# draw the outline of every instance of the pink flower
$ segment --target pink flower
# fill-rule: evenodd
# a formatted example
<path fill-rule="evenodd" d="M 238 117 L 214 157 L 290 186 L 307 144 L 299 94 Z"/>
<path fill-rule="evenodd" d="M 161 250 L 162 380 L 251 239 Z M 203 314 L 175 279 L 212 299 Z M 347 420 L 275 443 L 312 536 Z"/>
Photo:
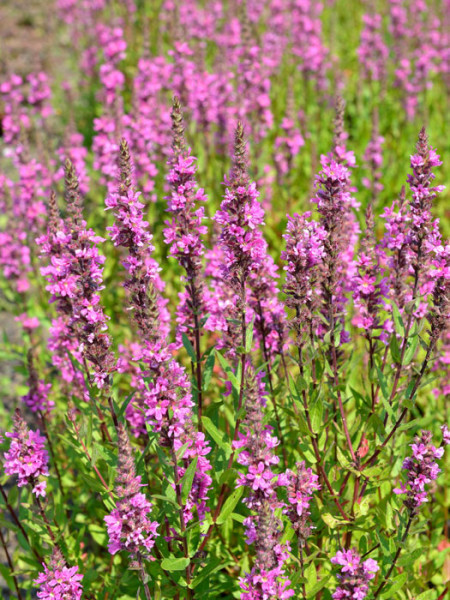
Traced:
<path fill-rule="evenodd" d="M 7 475 L 18 475 L 18 486 L 22 487 L 29 484 L 32 486 L 32 491 L 38 496 L 45 496 L 45 492 L 46 482 L 38 484 L 38 477 L 48 477 L 48 454 L 45 448 L 45 438 L 41 436 L 39 430 L 35 431 L 29 429 L 21 416 L 20 411 L 17 410 L 14 416 L 14 432 L 4 434 L 12 440 L 8 451 L 4 453 L 4 468 Z"/>

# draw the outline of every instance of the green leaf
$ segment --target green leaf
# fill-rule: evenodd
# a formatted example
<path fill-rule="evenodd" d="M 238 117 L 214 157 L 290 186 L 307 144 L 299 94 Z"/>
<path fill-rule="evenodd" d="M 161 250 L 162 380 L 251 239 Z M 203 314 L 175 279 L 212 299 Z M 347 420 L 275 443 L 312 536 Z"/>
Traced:
<path fill-rule="evenodd" d="M 177 558 L 172 557 L 170 558 L 165 558 L 161 563 L 161 568 L 166 571 L 172 572 L 173 571 L 181 571 L 185 569 L 190 564 L 190 559 L 185 557 Z"/>
<path fill-rule="evenodd" d="M 183 345 L 187 352 L 192 362 L 196 364 L 197 360 L 194 348 L 186 333 L 182 333 L 182 337 Z"/>
<path fill-rule="evenodd" d="M 330 514 L 326 513 L 321 515 L 322 519 L 326 524 L 329 528 L 333 529 L 338 526 L 342 525 L 344 522 L 337 519 Z"/>
<path fill-rule="evenodd" d="M 239 389 L 240 385 L 240 384 L 230 365 L 222 355 L 220 352 L 217 352 L 217 357 L 230 382 L 231 382 L 235 389 Z"/>
<path fill-rule="evenodd" d="M 430 589 L 416 596 L 415 600 L 434 600 L 435 598 L 436 592 L 437 591 Z"/>
<path fill-rule="evenodd" d="M 407 366 L 413 359 L 415 355 L 419 342 L 419 337 L 418 335 L 414 335 L 413 337 L 408 338 L 408 346 L 405 352 L 404 356 L 403 365 Z"/>
<path fill-rule="evenodd" d="M 211 380 L 215 364 L 215 353 L 213 350 L 209 355 L 205 363 L 203 374 L 203 391 L 207 391 L 209 387 Z"/>
<path fill-rule="evenodd" d="M 207 566 L 202 569 L 195 578 L 191 584 L 190 588 L 194 589 L 207 578 L 213 573 L 218 570 L 225 567 L 229 563 L 227 563 L 222 559 L 213 559 L 209 560 Z"/>
<path fill-rule="evenodd" d="M 370 506 L 370 498 L 368 497 L 364 497 L 360 503 L 355 503 L 355 512 L 356 516 L 363 516 L 367 514 L 369 510 Z"/>
<path fill-rule="evenodd" d="M 239 487 L 229 496 L 223 506 L 220 514 L 216 522 L 217 524 L 221 524 L 225 522 L 234 510 L 240 499 L 243 493 L 244 489 L 243 487 Z"/>
<path fill-rule="evenodd" d="M 317 572 L 315 566 L 313 562 L 311 562 L 307 567 L 305 570 L 304 575 L 307 581 L 306 590 L 308 593 L 317 583 Z"/>
<path fill-rule="evenodd" d="M 331 576 L 327 575 L 320 581 L 308 592 L 307 597 L 308 600 L 312 600 L 316 598 L 319 591 L 320 591 L 324 588 Z"/>
<path fill-rule="evenodd" d="M 392 594 L 396 592 L 402 588 L 406 582 L 408 578 L 408 573 L 403 573 L 392 580 L 392 584 L 386 588 L 384 590 L 381 594 L 381 598 L 387 598 L 392 599 Z"/>
<path fill-rule="evenodd" d="M 392 302 L 392 312 L 395 330 L 401 337 L 404 337 L 405 333 L 405 326 L 402 317 L 398 308 L 396 304 Z"/>
<path fill-rule="evenodd" d="M 198 457 L 195 458 L 188 467 L 185 472 L 181 480 L 182 492 L 182 498 L 183 502 L 187 502 L 186 501 L 192 488 L 193 481 L 197 467 Z"/>
<path fill-rule="evenodd" d="M 310 410 L 311 425 L 313 433 L 318 434 L 322 428 L 323 422 L 323 402 L 318 398 L 315 402 L 311 403 Z"/>
<path fill-rule="evenodd" d="M 400 349 L 396 335 L 392 335 L 390 341 L 390 345 L 391 355 L 393 360 L 395 364 L 400 364 L 401 360 L 401 349 Z"/>
<path fill-rule="evenodd" d="M 381 399 L 382 403 L 390 418 L 393 423 L 396 421 L 395 413 L 394 412 L 392 408 L 392 407 L 388 401 L 384 396 L 384 394 L 382 394 Z"/>
<path fill-rule="evenodd" d="M 245 351 L 247 354 L 251 352 L 253 344 L 253 335 L 254 323 L 254 319 L 252 319 L 251 323 L 247 326 L 246 330 L 245 343 Z"/>
<path fill-rule="evenodd" d="M 117 415 L 118 419 L 121 419 L 125 412 L 133 397 L 135 393 L 135 391 L 133 391 L 125 400 L 122 404 L 119 411 Z"/>
<path fill-rule="evenodd" d="M 202 421 L 203 426 L 206 431 L 211 437 L 217 445 L 219 447 L 225 451 L 227 459 L 231 455 L 232 451 L 231 444 L 225 440 L 226 434 L 218 429 L 209 417 L 203 416 Z"/>
<path fill-rule="evenodd" d="M 400 566 L 409 566 L 411 565 L 426 552 L 424 548 L 418 548 L 407 554 L 402 555 L 399 559 L 397 563 Z"/>

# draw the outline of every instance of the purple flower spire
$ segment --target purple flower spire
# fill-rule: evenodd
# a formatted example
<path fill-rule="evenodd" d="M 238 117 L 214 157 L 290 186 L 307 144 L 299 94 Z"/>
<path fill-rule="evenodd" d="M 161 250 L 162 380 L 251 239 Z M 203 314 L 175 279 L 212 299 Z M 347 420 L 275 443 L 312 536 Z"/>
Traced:
<path fill-rule="evenodd" d="M 364 26 L 361 35 L 360 45 L 358 49 L 358 55 L 362 68 L 364 76 L 375 81 L 383 81 L 386 76 L 386 65 L 389 52 L 388 48 L 384 41 L 382 33 L 382 18 L 380 14 L 363 14 L 363 20 Z"/>
<path fill-rule="evenodd" d="M 258 201 L 258 193 L 255 183 L 250 181 L 247 165 L 248 159 L 243 127 L 240 123 L 236 127 L 233 163 L 230 177 L 224 179 L 227 186 L 224 198 L 213 220 L 221 227 L 218 244 L 221 252 L 220 281 L 225 290 L 220 295 L 224 298 L 227 310 L 217 307 L 211 307 L 211 313 L 217 313 L 217 317 L 214 321 L 224 333 L 218 347 L 226 347 L 231 357 L 235 355 L 235 349 L 243 344 L 242 333 L 251 316 L 247 310 L 247 299 L 250 274 L 257 274 L 262 268 L 267 255 L 266 250 L 267 246 L 259 226 L 264 223 L 264 212 Z"/>
<path fill-rule="evenodd" d="M 344 257 L 346 238 L 344 233 L 346 225 L 349 207 L 351 203 L 351 196 L 349 190 L 350 176 L 348 168 L 332 159 L 322 157 L 322 170 L 316 177 L 316 195 L 312 200 L 317 203 L 317 208 L 320 215 L 320 223 L 327 235 L 324 241 L 324 267 L 325 271 L 322 283 L 322 295 L 324 307 L 329 324 L 329 328 L 332 332 L 340 319 L 341 321 L 346 301 L 345 290 L 341 282 L 344 270 Z"/>
<path fill-rule="evenodd" d="M 385 220 L 385 233 L 383 239 L 377 247 L 377 253 L 384 266 L 389 267 L 385 270 L 389 275 L 389 285 L 390 295 L 395 301 L 398 307 L 402 310 L 407 300 L 407 281 L 409 270 L 409 251 L 407 241 L 407 234 L 409 223 L 409 219 L 407 214 L 408 208 L 406 201 L 405 189 L 403 186 L 398 199 L 394 201 L 391 207 L 386 207 L 384 211 L 380 216 Z"/>
<path fill-rule="evenodd" d="M 313 473 L 311 469 L 306 467 L 304 461 L 296 464 L 296 471 L 287 470 L 285 474 L 287 487 L 288 499 L 290 506 L 287 515 L 291 522 L 296 533 L 297 533 L 299 546 L 304 546 L 313 528 L 309 522 L 310 512 L 310 502 L 312 498 L 312 493 L 320 489 L 319 480 L 318 476 Z"/>
<path fill-rule="evenodd" d="M 243 291 L 250 272 L 257 269 L 264 258 L 264 242 L 259 226 L 264 224 L 264 212 L 258 201 L 258 194 L 255 183 L 249 180 L 247 165 L 248 160 L 243 125 L 239 123 L 236 129 L 233 162 L 230 178 L 224 180 L 227 187 L 223 201 L 214 218 L 222 228 L 219 242 L 224 252 L 225 263 L 223 267 L 224 280 L 229 281 L 238 294 L 243 295 Z"/>
<path fill-rule="evenodd" d="M 332 596 L 334 600 L 343 600 L 348 598 L 358 600 L 362 600 L 366 597 L 369 590 L 368 582 L 375 577 L 375 573 L 379 570 L 379 566 L 375 560 L 369 558 L 363 562 L 357 551 L 353 549 L 342 551 L 338 551 L 335 556 L 331 558 L 331 562 L 341 566 L 341 572 L 337 576 L 340 582 Z"/>
<path fill-rule="evenodd" d="M 283 600 L 290 598 L 294 595 L 294 590 L 288 588 L 291 583 L 285 574 L 283 566 L 288 557 L 289 543 L 280 544 L 280 540 L 282 529 L 280 520 L 275 516 L 272 505 L 265 499 L 258 509 L 258 513 L 252 525 L 252 541 L 255 545 L 255 562 L 251 572 L 240 578 L 241 596 L 242 600 L 265 600 L 269 598 L 277 598 Z"/>
<path fill-rule="evenodd" d="M 256 374 L 251 365 L 247 363 L 244 393 L 246 414 L 241 427 L 243 431 L 238 433 L 238 440 L 233 443 L 233 447 L 237 449 L 243 449 L 236 460 L 241 464 L 247 467 L 247 474 L 240 473 L 237 482 L 237 486 L 245 486 L 249 488 L 249 496 L 244 500 L 249 508 L 258 508 L 263 498 L 274 501 L 275 489 L 275 475 L 272 470 L 273 465 L 278 464 L 280 458 L 273 452 L 280 442 L 276 437 L 271 435 L 272 429 L 264 424 L 264 409 L 266 402 L 264 385 L 261 380 L 261 376 Z"/>
<path fill-rule="evenodd" d="M 164 284 L 159 276 L 160 268 L 151 254 L 154 250 L 152 243 L 152 236 L 148 229 L 148 222 L 144 221 L 143 210 L 144 206 L 140 199 L 140 193 L 134 190 L 132 178 L 133 167 L 127 141 L 123 138 L 120 143 L 119 158 L 119 181 L 117 191 L 109 194 L 105 202 L 107 208 L 113 211 L 115 221 L 113 226 L 107 228 L 115 247 L 124 247 L 128 255 L 122 259 L 122 263 L 129 276 L 124 285 L 128 292 L 130 308 L 137 326 L 145 341 L 156 332 L 164 338 L 169 332 L 169 322 L 170 316 L 166 308 L 167 301 L 162 298 L 158 293 L 164 289 Z"/>
<path fill-rule="evenodd" d="M 79 193 L 77 176 L 70 161 L 66 161 L 65 194 L 69 219 L 64 225 L 53 218 L 47 235 L 42 237 L 38 241 L 42 248 L 42 254 L 48 256 L 50 264 L 40 270 L 48 282 L 47 290 L 52 294 L 52 301 L 57 303 L 57 309 L 59 313 L 67 316 L 67 323 L 80 344 L 83 357 L 89 362 L 93 369 L 93 379 L 99 389 L 108 383 L 109 376 L 114 368 L 114 356 L 110 349 L 111 342 L 107 330 L 107 319 L 101 303 L 99 292 L 103 287 L 103 265 L 106 259 L 99 254 L 97 244 L 104 240 L 87 227 L 82 217 L 81 199 Z"/>
<path fill-rule="evenodd" d="M 151 254 L 154 248 L 151 242 L 152 237 L 148 231 L 148 224 L 143 219 L 142 205 L 138 200 L 139 194 L 133 190 L 131 175 L 132 166 L 127 143 L 123 139 L 120 145 L 120 175 L 118 191 L 108 196 L 105 204 L 114 211 L 115 223 L 109 230 L 115 245 L 125 247 L 129 254 L 122 262 L 129 275 L 125 286 L 129 294 L 130 303 L 143 343 L 133 345 L 132 360 L 142 360 L 144 370 L 134 373 L 134 380 L 138 393 L 138 400 L 127 407 L 127 416 L 137 434 L 145 430 L 145 421 L 159 434 L 160 444 L 171 450 L 171 455 L 184 448 L 183 455 L 179 458 L 183 463 L 183 467 L 177 465 L 177 472 L 180 479 L 191 461 L 197 458 L 197 469 L 190 494 L 183 508 L 186 522 L 193 518 L 193 507 L 197 509 L 200 520 L 204 519 L 208 491 L 211 481 L 208 471 L 212 468 L 206 457 L 210 450 L 204 435 L 193 430 L 193 404 L 190 382 L 185 370 L 172 356 L 172 346 L 167 342 L 168 326 L 168 314 L 165 301 L 160 294 L 163 288 L 159 275 L 160 268 Z"/>
<path fill-rule="evenodd" d="M 125 427 L 120 422 L 117 428 L 118 440 L 118 463 L 116 481 L 116 493 L 119 498 L 116 503 L 116 508 L 108 515 L 104 519 L 107 525 L 109 540 L 109 552 L 113 555 L 122 550 L 128 551 L 133 558 L 142 556 L 149 559 L 157 534 L 158 522 L 150 520 L 148 516 L 151 510 L 152 505 L 141 491 L 141 477 L 136 475 L 132 450 Z"/>
<path fill-rule="evenodd" d="M 412 452 L 412 457 L 407 457 L 403 464 L 403 469 L 407 470 L 407 479 L 406 484 L 401 483 L 400 488 L 393 489 L 396 494 L 407 494 L 404 503 L 411 516 L 417 514 L 421 505 L 428 501 L 428 496 L 425 486 L 435 480 L 440 472 L 436 459 L 442 458 L 444 451 L 444 446 L 448 444 L 449 440 L 449 435 L 446 426 L 443 426 L 443 446 L 437 448 L 431 444 L 432 438 L 431 432 L 425 431 L 415 437 L 415 442 L 411 444 Z"/>
<path fill-rule="evenodd" d="M 239 439 L 233 443 L 233 448 L 242 449 L 237 459 L 240 464 L 247 467 L 247 472 L 238 474 L 237 486 L 246 486 L 250 491 L 244 502 L 252 510 L 252 514 L 244 520 L 248 544 L 255 543 L 256 560 L 253 569 L 240 580 L 242 598 L 264 599 L 276 595 L 283 599 L 293 596 L 293 591 L 287 589 L 290 583 L 284 574 L 283 565 L 288 556 L 289 544 L 279 544 L 282 530 L 281 523 L 275 516 L 274 511 L 281 505 L 277 499 L 275 488 L 279 485 L 284 485 L 286 481 L 279 482 L 272 469 L 280 460 L 273 450 L 279 443 L 278 439 L 271 435 L 272 429 L 264 424 L 265 390 L 260 376 L 256 374 L 249 363 L 246 369 L 244 394 L 246 415 L 242 424 L 243 433 L 239 432 Z"/>
<path fill-rule="evenodd" d="M 81 600 L 83 588 L 81 583 L 83 576 L 78 571 L 78 566 L 68 567 L 58 547 L 54 547 L 51 559 L 48 566 L 43 563 L 44 571 L 34 581 L 35 585 L 40 586 L 36 596 L 41 600 Z"/>
<path fill-rule="evenodd" d="M 379 318 L 379 314 L 388 293 L 386 282 L 382 275 L 379 258 L 375 250 L 376 242 L 374 232 L 373 205 L 370 201 L 366 211 L 366 229 L 361 241 L 361 245 L 357 260 L 357 272 L 352 282 L 354 305 L 357 312 L 351 323 L 363 330 L 370 344 L 372 345 L 373 331 L 383 326 Z M 383 341 L 388 341 L 384 331 L 380 336 Z"/>
<path fill-rule="evenodd" d="M 385 140 L 379 133 L 379 127 L 378 110 L 375 109 L 373 113 L 371 138 L 366 148 L 363 159 L 369 171 L 369 176 L 364 178 L 362 182 L 365 188 L 369 189 L 371 192 L 371 198 L 374 204 L 379 194 L 383 189 L 383 185 L 381 182 L 382 173 L 381 169 L 383 162 L 383 151 L 382 147 Z"/>
<path fill-rule="evenodd" d="M 440 237 L 437 227 L 437 222 L 433 220 L 431 209 L 433 201 L 437 194 L 444 190 L 444 186 L 431 186 L 435 176 L 432 169 L 443 164 L 435 151 L 428 143 L 428 137 L 424 127 L 420 132 L 415 154 L 411 158 L 412 174 L 408 176 L 408 182 L 412 195 L 409 205 L 410 211 L 410 230 L 408 238 L 409 245 L 413 254 L 412 264 L 416 277 L 421 269 L 424 257 L 435 249 L 436 245 L 440 245 Z"/>
<path fill-rule="evenodd" d="M 37 497 L 46 495 L 46 481 L 39 478 L 48 476 L 48 454 L 45 448 L 45 438 L 41 436 L 39 430 L 35 431 L 29 429 L 22 417 L 20 412 L 17 408 L 13 418 L 14 430 L 12 433 L 7 432 L 5 435 L 12 440 L 8 451 L 4 453 L 5 465 L 4 463 L 5 475 L 18 475 L 18 487 L 22 487 L 26 485 L 30 485 L 33 493 Z"/>
<path fill-rule="evenodd" d="M 286 275 L 284 290 L 286 297 L 286 306 L 295 310 L 296 317 L 291 321 L 297 333 L 299 342 L 302 335 L 310 335 L 317 325 L 317 312 L 321 301 L 319 291 L 323 270 L 321 266 L 325 256 L 324 242 L 327 236 L 326 230 L 318 223 L 310 220 L 311 213 L 307 212 L 303 215 L 296 214 L 292 217 L 288 216 L 288 220 L 286 232 L 283 236 L 287 247 L 281 254 L 281 259 L 287 263 L 284 268 Z"/>
<path fill-rule="evenodd" d="M 419 318 L 423 317 L 427 310 L 427 296 L 433 291 L 433 286 L 430 282 L 430 266 L 436 253 L 442 245 L 437 219 L 433 219 L 431 211 L 433 201 L 437 194 L 443 190 L 444 186 L 431 186 L 434 179 L 433 168 L 442 164 L 440 158 L 429 144 L 424 127 L 419 134 L 416 153 L 411 158 L 412 173 L 407 177 L 412 196 L 409 202 L 405 203 L 403 192 L 400 202 L 395 203 L 391 208 L 386 208 L 382 217 L 386 218 L 386 231 L 380 250 L 393 276 L 390 287 L 397 302 L 401 308 L 408 302 L 415 299 L 420 295 L 424 296 L 424 300 L 413 315 Z"/>
<path fill-rule="evenodd" d="M 173 101 L 172 114 L 172 155 L 169 161 L 170 169 L 167 180 L 171 187 L 171 194 L 168 198 L 168 211 L 172 217 L 171 221 L 166 221 L 166 227 L 164 231 L 164 241 L 170 245 L 170 255 L 176 258 L 178 262 L 185 272 L 185 290 L 180 293 L 180 303 L 177 309 L 178 337 L 181 338 L 181 333 L 189 333 L 192 338 L 191 331 L 196 330 L 195 338 L 200 332 L 199 320 L 205 313 L 205 301 L 204 294 L 202 258 L 204 254 L 204 246 L 201 236 L 207 234 L 207 227 L 201 224 L 204 218 L 204 206 L 196 208 L 197 202 L 205 202 L 207 198 L 202 189 L 197 187 L 195 177 L 196 169 L 195 160 L 186 144 L 184 134 L 182 110 L 179 99 L 175 97 Z"/>
<path fill-rule="evenodd" d="M 51 384 L 46 384 L 45 381 L 39 378 L 34 362 L 32 350 L 30 349 L 27 356 L 28 362 L 28 371 L 29 375 L 28 382 L 29 391 L 26 395 L 22 397 L 22 400 L 31 411 L 35 413 L 39 413 L 48 416 L 56 404 L 49 398 L 49 392 L 51 389 Z"/>

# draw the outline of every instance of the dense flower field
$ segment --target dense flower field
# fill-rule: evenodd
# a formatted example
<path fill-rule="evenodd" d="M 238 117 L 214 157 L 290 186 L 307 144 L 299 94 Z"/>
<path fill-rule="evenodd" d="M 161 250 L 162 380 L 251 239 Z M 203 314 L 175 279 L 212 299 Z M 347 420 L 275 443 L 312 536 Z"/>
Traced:
<path fill-rule="evenodd" d="M 245 600 L 352 599 L 444 600 L 450 588 L 449 497 L 445 471 L 450 380 L 450 225 L 446 184 L 450 153 L 445 117 L 450 98 L 450 4 L 448 0 L 183 0 L 56 0 L 45 7 L 53 22 L 52 59 L 38 71 L 11 72 L 7 59 L 0 82 L 0 299 L 1 303 L 0 510 L 0 579 L 4 599 L 95 600 L 238 598 Z"/>

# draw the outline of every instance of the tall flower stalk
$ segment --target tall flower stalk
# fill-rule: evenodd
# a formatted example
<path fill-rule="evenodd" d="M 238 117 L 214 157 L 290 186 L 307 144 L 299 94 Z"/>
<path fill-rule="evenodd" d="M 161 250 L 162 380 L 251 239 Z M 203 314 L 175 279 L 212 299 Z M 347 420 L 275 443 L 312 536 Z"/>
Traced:
<path fill-rule="evenodd" d="M 182 110 L 179 99 L 174 97 L 171 115 L 172 121 L 172 155 L 169 162 L 170 170 L 167 178 L 172 190 L 171 194 L 168 198 L 168 211 L 172 217 L 171 221 L 166 222 L 167 227 L 164 231 L 165 242 L 170 244 L 170 255 L 176 258 L 184 271 L 185 290 L 179 294 L 180 302 L 177 311 L 177 334 L 180 339 L 182 333 L 186 333 L 193 341 L 196 359 L 195 370 L 197 386 L 198 412 L 198 425 L 201 429 L 203 394 L 202 361 L 201 343 L 202 327 L 206 314 L 206 302 L 202 260 L 204 253 L 204 246 L 201 236 L 207 233 L 207 227 L 201 224 L 204 219 L 204 206 L 197 208 L 197 202 L 203 202 L 207 199 L 202 188 L 197 188 L 195 177 L 196 168 L 195 160 L 186 144 L 184 133 Z"/>

